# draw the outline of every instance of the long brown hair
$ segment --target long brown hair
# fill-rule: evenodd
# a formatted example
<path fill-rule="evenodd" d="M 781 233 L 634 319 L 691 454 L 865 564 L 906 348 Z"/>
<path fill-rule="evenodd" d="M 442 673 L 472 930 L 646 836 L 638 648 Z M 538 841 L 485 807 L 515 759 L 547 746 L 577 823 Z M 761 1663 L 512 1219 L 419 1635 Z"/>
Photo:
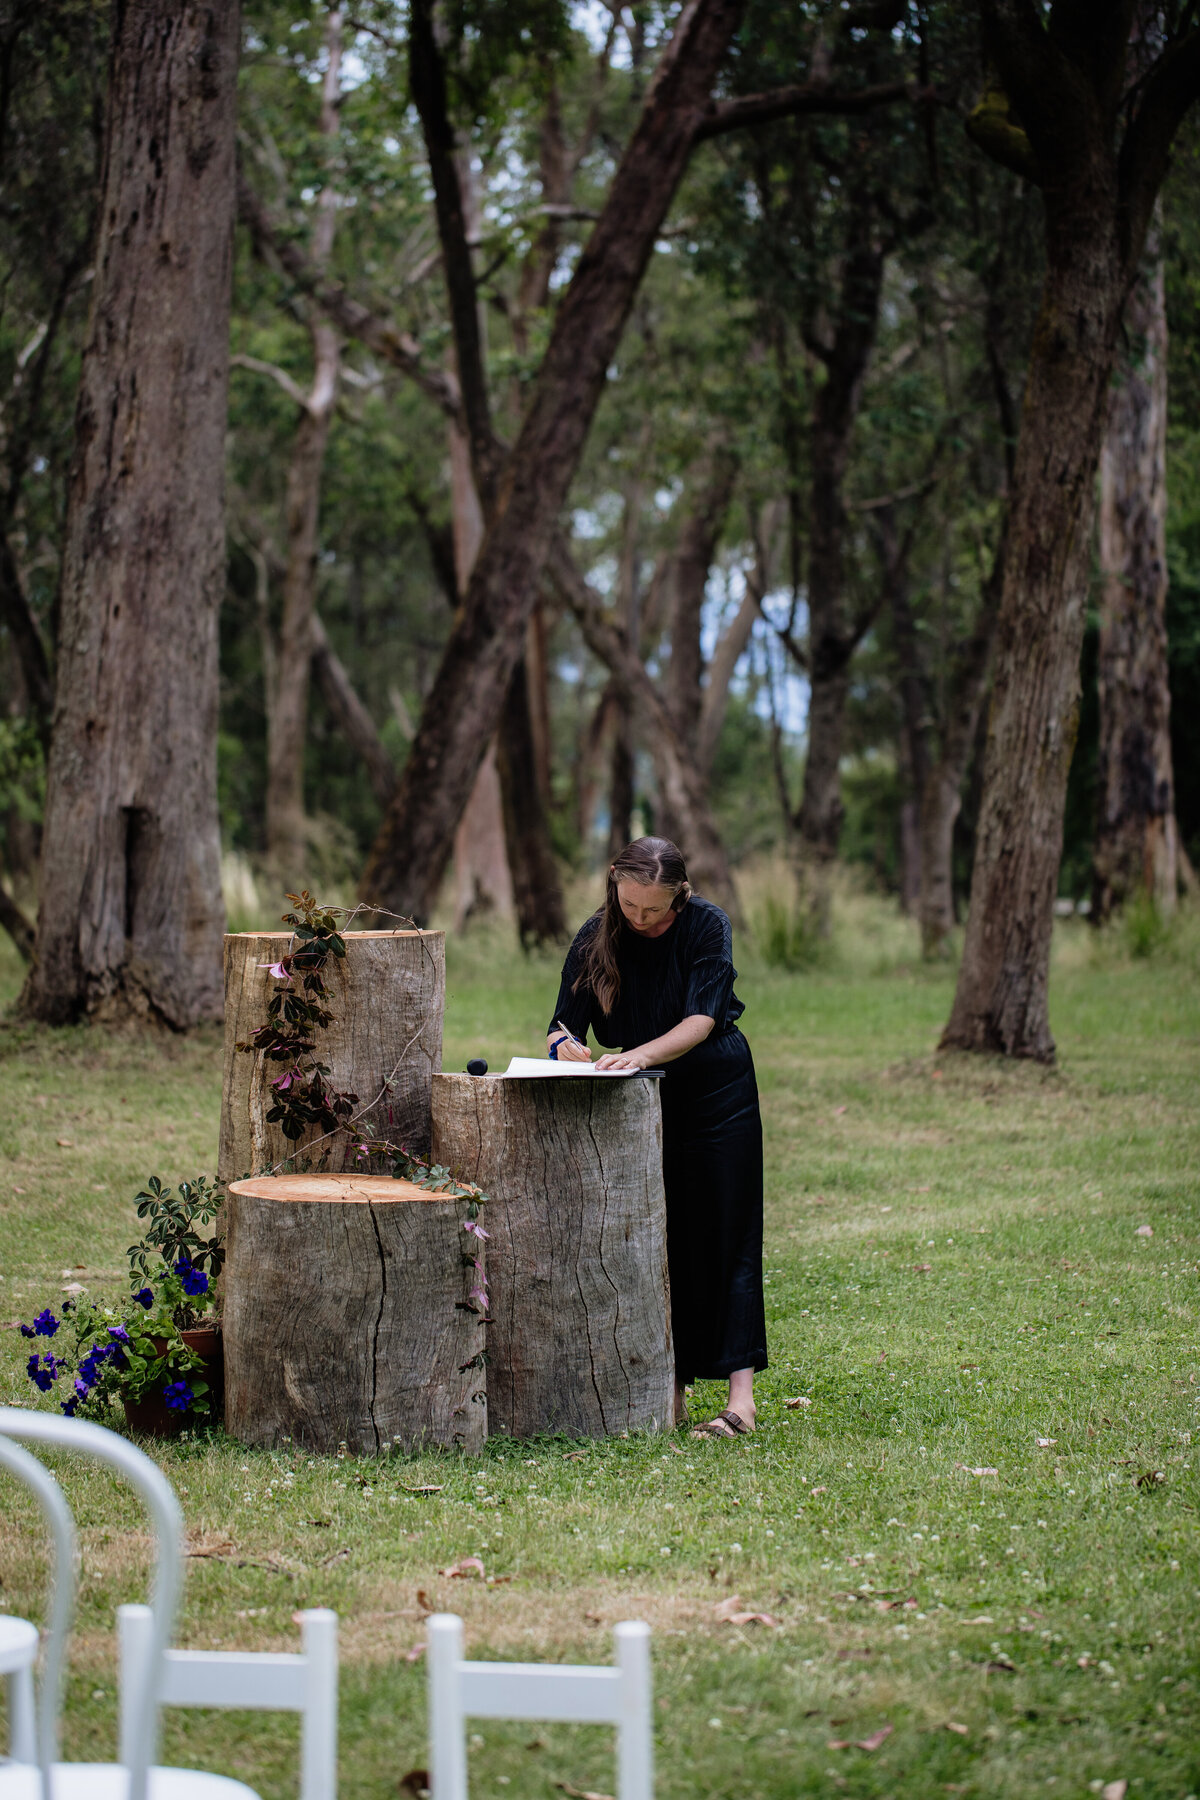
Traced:
<path fill-rule="evenodd" d="M 623 918 L 618 897 L 618 881 L 629 880 L 643 886 L 663 885 L 673 889 L 672 911 L 679 912 L 691 896 L 684 859 L 676 844 L 658 837 L 643 837 L 629 844 L 609 866 L 604 903 L 593 916 L 597 922 L 583 957 L 583 967 L 571 990 L 591 989 L 604 1013 L 611 1013 L 620 993 L 620 977 L 616 952 Z"/>

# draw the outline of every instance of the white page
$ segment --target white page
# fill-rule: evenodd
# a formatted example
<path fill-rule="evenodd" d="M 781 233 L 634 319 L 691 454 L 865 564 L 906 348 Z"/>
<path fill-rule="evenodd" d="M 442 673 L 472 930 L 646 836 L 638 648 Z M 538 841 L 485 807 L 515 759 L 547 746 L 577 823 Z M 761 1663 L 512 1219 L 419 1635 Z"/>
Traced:
<path fill-rule="evenodd" d="M 501 1073 L 505 1077 L 537 1078 L 572 1077 L 623 1077 L 640 1074 L 661 1075 L 663 1071 L 657 1069 L 644 1071 L 613 1069 L 599 1069 L 592 1063 L 513 1057 L 507 1069 Z"/>

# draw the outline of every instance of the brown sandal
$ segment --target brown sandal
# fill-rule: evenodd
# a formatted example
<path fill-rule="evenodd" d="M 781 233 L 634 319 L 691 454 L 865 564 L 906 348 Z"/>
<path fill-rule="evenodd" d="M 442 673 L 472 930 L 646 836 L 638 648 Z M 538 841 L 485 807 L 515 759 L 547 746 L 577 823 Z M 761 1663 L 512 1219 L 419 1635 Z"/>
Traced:
<path fill-rule="evenodd" d="M 725 1410 L 718 1414 L 713 1421 L 695 1428 L 693 1435 L 718 1439 L 731 1438 L 742 1435 L 750 1435 L 753 1431 L 738 1415 L 730 1410 Z M 716 1427 L 719 1420 L 730 1426 L 728 1431 L 722 1431 Z"/>

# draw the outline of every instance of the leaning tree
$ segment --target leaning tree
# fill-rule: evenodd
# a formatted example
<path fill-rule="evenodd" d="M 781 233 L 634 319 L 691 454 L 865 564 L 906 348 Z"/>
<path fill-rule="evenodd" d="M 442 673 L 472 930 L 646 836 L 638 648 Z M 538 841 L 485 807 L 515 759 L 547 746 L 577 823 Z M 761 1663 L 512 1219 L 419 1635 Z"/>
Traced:
<path fill-rule="evenodd" d="M 238 0 L 214 7 L 191 0 L 129 0 L 115 10 L 93 295 L 77 407 L 62 570 L 55 715 L 48 771 L 36 960 L 26 990 L 26 1006 L 38 1018 L 58 1023 L 97 1009 L 153 1015 L 178 1028 L 220 1015 L 222 908 L 216 787 L 217 623 L 225 570 L 223 479 L 235 169 L 235 86 L 239 39 Z"/>
<path fill-rule="evenodd" d="M 1042 187 L 1047 267 L 1027 375 L 1009 519 L 982 794 L 966 938 L 953 1009 L 941 1042 L 948 1047 L 1052 1060 L 1055 1048 L 1047 1010 L 1048 969 L 1067 780 L 1078 720 L 1080 655 L 1091 561 L 1097 470 L 1123 308 L 1140 266 L 1147 233 L 1178 125 L 1200 92 L 1200 33 L 1192 4 L 1149 5 L 1142 0 L 979 0 L 992 78 L 970 121 L 971 135 L 988 153 Z"/>

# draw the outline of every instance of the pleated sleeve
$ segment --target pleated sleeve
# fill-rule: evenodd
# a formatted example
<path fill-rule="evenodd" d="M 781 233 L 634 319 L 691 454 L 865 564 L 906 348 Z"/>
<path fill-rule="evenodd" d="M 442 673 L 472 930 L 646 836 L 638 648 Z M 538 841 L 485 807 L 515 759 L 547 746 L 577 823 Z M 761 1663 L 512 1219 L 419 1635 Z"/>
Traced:
<path fill-rule="evenodd" d="M 732 929 L 724 913 L 713 907 L 707 910 L 702 931 L 698 933 L 687 968 L 684 1016 L 705 1015 L 714 1019 L 719 1032 L 731 1011 L 733 984 L 736 974 L 732 961 Z"/>

